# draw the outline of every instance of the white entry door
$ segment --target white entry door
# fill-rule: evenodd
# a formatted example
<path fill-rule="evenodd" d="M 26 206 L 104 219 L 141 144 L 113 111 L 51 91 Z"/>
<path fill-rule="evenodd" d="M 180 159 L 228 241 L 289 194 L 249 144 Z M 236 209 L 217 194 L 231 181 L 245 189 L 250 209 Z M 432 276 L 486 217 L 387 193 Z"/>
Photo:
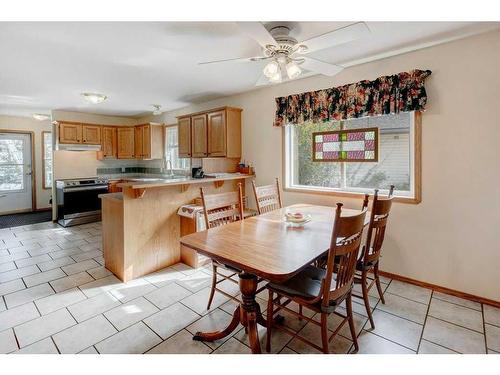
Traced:
<path fill-rule="evenodd" d="M 31 135 L 19 133 L 0 133 L 0 214 L 32 210 L 32 178 Z"/>

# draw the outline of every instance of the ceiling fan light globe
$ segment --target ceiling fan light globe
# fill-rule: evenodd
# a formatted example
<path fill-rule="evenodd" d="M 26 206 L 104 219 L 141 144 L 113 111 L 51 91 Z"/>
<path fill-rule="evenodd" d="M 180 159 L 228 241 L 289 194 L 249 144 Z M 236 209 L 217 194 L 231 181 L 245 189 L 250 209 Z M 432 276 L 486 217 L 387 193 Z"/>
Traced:
<path fill-rule="evenodd" d="M 294 62 L 292 61 L 286 65 L 287 76 L 288 74 L 289 79 L 293 79 L 298 77 L 301 73 L 302 72 L 301 68 Z"/>
<path fill-rule="evenodd" d="M 281 72 L 278 70 L 275 74 L 268 78 L 271 83 L 280 83 L 282 80 Z"/>
<path fill-rule="evenodd" d="M 273 60 L 274 61 L 269 62 L 264 68 L 263 72 L 266 77 L 270 78 L 276 74 L 279 70 L 279 66 L 277 62 Z"/>

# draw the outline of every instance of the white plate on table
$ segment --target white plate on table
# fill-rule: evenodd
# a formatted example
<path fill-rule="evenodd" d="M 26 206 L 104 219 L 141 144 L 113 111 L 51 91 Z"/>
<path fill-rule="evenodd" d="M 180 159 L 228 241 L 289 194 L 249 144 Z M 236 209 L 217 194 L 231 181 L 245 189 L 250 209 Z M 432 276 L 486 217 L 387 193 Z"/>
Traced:
<path fill-rule="evenodd" d="M 295 227 L 301 227 L 303 226 L 312 220 L 312 218 L 310 214 L 308 214 L 303 216 L 303 218 L 299 220 L 295 219 L 291 219 L 291 218 L 285 215 L 284 217 L 284 221 L 288 226 Z"/>

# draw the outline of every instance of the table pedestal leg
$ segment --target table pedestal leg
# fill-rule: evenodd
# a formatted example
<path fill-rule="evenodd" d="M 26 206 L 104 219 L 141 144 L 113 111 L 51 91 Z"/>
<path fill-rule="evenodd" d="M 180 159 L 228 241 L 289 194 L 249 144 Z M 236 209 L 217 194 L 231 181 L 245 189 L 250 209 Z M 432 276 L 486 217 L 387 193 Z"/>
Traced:
<path fill-rule="evenodd" d="M 224 338 L 234 331 L 240 322 L 245 327 L 248 333 L 249 341 L 252 353 L 261 353 L 260 345 L 257 328 L 257 324 L 265 325 L 265 320 L 261 313 L 259 304 L 255 300 L 257 285 L 257 277 L 242 271 L 239 275 L 239 283 L 242 299 L 241 303 L 234 311 L 232 320 L 224 330 L 207 333 L 197 332 L 192 339 L 199 341 L 213 341 Z"/>

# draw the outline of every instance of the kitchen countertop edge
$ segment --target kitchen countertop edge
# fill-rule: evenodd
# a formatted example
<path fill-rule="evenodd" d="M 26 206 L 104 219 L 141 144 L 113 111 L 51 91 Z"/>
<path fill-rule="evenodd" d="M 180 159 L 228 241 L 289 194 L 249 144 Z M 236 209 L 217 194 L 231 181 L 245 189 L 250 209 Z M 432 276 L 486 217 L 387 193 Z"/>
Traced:
<path fill-rule="evenodd" d="M 155 181 L 153 182 L 130 182 L 118 183 L 117 186 L 122 188 L 143 189 L 164 187 L 185 185 L 192 184 L 198 184 L 215 182 L 222 181 L 236 180 L 252 178 L 256 177 L 254 175 L 239 174 L 241 175 L 237 175 L 222 177 L 218 177 L 195 179 L 196 178 L 182 179 L 174 180 L 166 182 Z"/>

